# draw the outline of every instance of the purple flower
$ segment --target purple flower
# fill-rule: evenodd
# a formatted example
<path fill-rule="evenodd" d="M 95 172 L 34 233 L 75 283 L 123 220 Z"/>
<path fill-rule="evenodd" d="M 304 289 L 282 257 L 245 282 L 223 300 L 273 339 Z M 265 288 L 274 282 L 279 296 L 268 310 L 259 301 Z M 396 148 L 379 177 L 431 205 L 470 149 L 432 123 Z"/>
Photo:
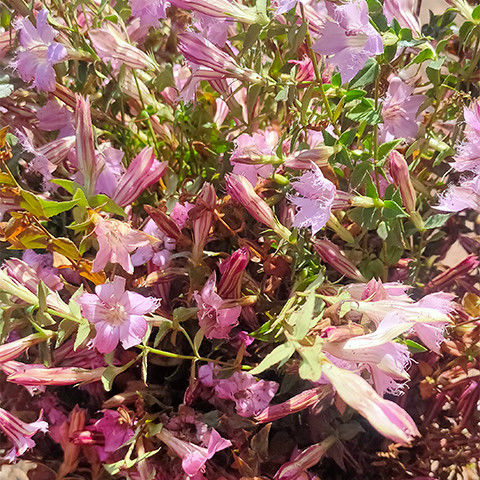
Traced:
<path fill-rule="evenodd" d="M 49 100 L 43 107 L 39 108 L 36 114 L 38 121 L 38 128 L 45 131 L 54 131 L 58 130 L 59 132 L 58 138 L 68 137 L 74 135 L 73 120 L 74 120 L 73 113 L 64 106 L 60 105 L 56 100 Z"/>
<path fill-rule="evenodd" d="M 313 46 L 314 51 L 323 55 L 330 55 L 329 63 L 337 67 L 341 75 L 343 82 L 348 82 L 360 71 L 368 58 L 383 53 L 383 45 L 381 36 L 369 22 L 368 6 L 365 0 L 355 0 L 346 4 L 338 6 L 327 3 L 327 9 L 330 15 L 325 21 L 318 38 Z"/>
<path fill-rule="evenodd" d="M 219 369 L 212 364 L 208 364 L 199 368 L 198 376 L 201 383 L 206 386 L 213 388 L 217 397 L 221 399 L 227 399 L 233 401 L 235 404 L 236 411 L 240 416 L 249 417 L 257 415 L 267 408 L 279 387 L 278 383 L 271 381 L 258 380 L 252 375 L 245 372 L 234 372 L 232 376 L 226 379 L 216 378 Z"/>
<path fill-rule="evenodd" d="M 20 35 L 20 46 L 22 47 L 12 65 L 18 72 L 23 81 L 30 82 L 40 91 L 51 91 L 55 90 L 55 71 L 52 66 L 66 59 L 67 52 L 64 46 L 54 41 L 57 32 L 47 23 L 48 10 L 43 9 L 38 14 L 36 18 L 36 27 L 34 27 L 29 19 L 23 18 L 14 25 L 15 29 L 19 31 Z"/>
<path fill-rule="evenodd" d="M 298 195 L 288 195 L 289 200 L 296 206 L 297 210 L 293 222 L 293 226 L 300 228 L 310 227 L 314 235 L 325 226 L 330 216 L 332 206 L 336 191 L 335 185 L 324 177 L 320 169 L 315 164 L 311 170 L 307 171 L 297 180 L 292 182 L 292 186 L 296 191 Z"/>
<path fill-rule="evenodd" d="M 122 277 L 116 276 L 113 282 L 95 286 L 95 294 L 83 293 L 76 301 L 81 305 L 83 315 L 95 325 L 97 335 L 94 340 L 94 345 L 100 353 L 111 353 L 120 341 L 125 349 L 139 344 L 147 331 L 147 322 L 144 315 L 155 311 L 158 307 L 159 301 L 151 297 L 145 297 L 139 294 L 125 290 L 126 280 Z"/>
<path fill-rule="evenodd" d="M 480 210 L 480 175 L 462 181 L 461 185 L 450 185 L 447 191 L 440 196 L 438 205 L 434 206 L 436 209 L 448 212 L 459 212 L 466 209 Z"/>
<path fill-rule="evenodd" d="M 132 16 L 139 18 L 142 26 L 149 27 L 155 27 L 159 26 L 159 19 L 166 18 L 166 8 L 169 3 L 165 0 L 129 0 L 132 12 Z"/>
<path fill-rule="evenodd" d="M 465 134 L 466 138 L 466 141 L 459 145 L 455 161 L 452 165 L 454 169 L 460 172 L 471 171 L 480 174 L 480 102 L 477 101 L 472 103 L 470 108 L 464 107 L 464 116 L 466 124 Z"/>
<path fill-rule="evenodd" d="M 384 13 L 390 25 L 393 21 L 394 18 L 402 28 L 409 28 L 415 33 L 420 33 L 420 25 L 418 17 L 415 15 L 416 5 L 415 0 L 384 0 Z"/>
<path fill-rule="evenodd" d="M 93 214 L 93 220 L 95 227 L 94 231 L 97 237 L 99 248 L 93 264 L 92 272 L 97 272 L 103 270 L 108 262 L 120 264 L 127 273 L 133 273 L 134 268 L 129 254 L 137 248 L 148 245 L 150 241 L 147 236 L 143 233 L 130 227 L 128 223 L 113 219 L 105 219 L 98 214 Z"/>
<path fill-rule="evenodd" d="M 194 297 L 199 309 L 197 314 L 201 328 L 203 329 L 207 338 L 214 338 L 221 339 L 228 338 L 230 331 L 237 323 L 238 318 L 241 312 L 241 306 L 230 307 L 215 291 L 216 276 L 215 271 L 209 278 L 200 293 L 195 292 Z"/>
<path fill-rule="evenodd" d="M 134 435 L 134 432 L 130 425 L 124 421 L 120 414 L 116 411 L 110 410 L 105 410 L 103 413 L 103 417 L 95 422 L 92 428 L 93 431 L 101 433 L 104 440 L 103 445 L 97 445 L 96 450 L 101 461 L 105 461 L 110 455 L 115 452 Z"/>
<path fill-rule="evenodd" d="M 417 136 L 418 126 L 416 119 L 418 109 L 425 99 L 425 95 L 412 95 L 414 87 L 407 84 L 397 77 L 393 77 L 390 81 L 390 83 L 382 109 L 383 124 L 380 131 L 382 141 L 388 141 L 402 137 L 408 139 L 413 139 Z"/>
<path fill-rule="evenodd" d="M 26 450 L 35 446 L 35 442 L 31 438 L 39 431 L 46 432 L 48 428 L 47 422 L 41 420 L 42 415 L 41 413 L 38 420 L 32 423 L 26 423 L 22 421 L 2 408 L 0 408 L 0 428 L 3 432 L 13 443 L 13 448 L 4 457 L 11 462 L 15 460 L 16 457 L 23 454 Z"/>

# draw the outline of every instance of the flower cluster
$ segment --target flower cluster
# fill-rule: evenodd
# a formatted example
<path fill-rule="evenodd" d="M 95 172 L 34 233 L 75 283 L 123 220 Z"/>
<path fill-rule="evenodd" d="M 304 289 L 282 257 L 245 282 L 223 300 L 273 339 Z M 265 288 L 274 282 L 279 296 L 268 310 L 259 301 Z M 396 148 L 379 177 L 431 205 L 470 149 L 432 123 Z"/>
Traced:
<path fill-rule="evenodd" d="M 21 477 L 31 465 L 43 479 L 100 478 L 196 480 L 358 478 L 381 478 L 469 478 L 478 454 L 480 267 L 478 232 L 480 204 L 480 103 L 479 99 L 480 11 L 465 0 L 451 0 L 446 11 L 425 17 L 419 0 L 142 0 L 75 2 L 5 0 L 0 8 L 0 235 L 3 247 L 0 262 L 0 395 L 1 479 L 17 461 Z"/>

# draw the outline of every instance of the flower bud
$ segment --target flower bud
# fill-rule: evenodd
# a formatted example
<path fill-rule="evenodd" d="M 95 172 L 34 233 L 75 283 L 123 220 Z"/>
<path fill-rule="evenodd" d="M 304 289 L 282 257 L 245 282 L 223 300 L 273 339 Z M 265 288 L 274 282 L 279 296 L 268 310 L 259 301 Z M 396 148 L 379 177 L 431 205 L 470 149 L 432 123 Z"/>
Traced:
<path fill-rule="evenodd" d="M 360 282 L 365 282 L 365 279 L 361 273 L 340 250 L 337 246 L 328 240 L 316 240 L 313 247 L 325 263 L 327 263 L 339 273 L 347 277 Z"/>
<path fill-rule="evenodd" d="M 213 211 L 216 205 L 217 199 L 214 186 L 206 182 L 203 186 L 201 191 L 197 197 L 194 209 L 190 210 L 189 215 L 192 221 L 194 242 L 192 256 L 194 263 L 198 263 L 201 259 L 204 247 L 212 227 L 214 218 Z"/>
<path fill-rule="evenodd" d="M 55 332 L 48 332 L 44 333 L 38 333 L 27 336 L 11 342 L 5 343 L 2 345 L 0 345 L 0 364 L 8 361 L 13 360 L 22 354 L 30 347 L 36 344 L 47 340 L 51 338 L 55 335 Z"/>
<path fill-rule="evenodd" d="M 415 211 L 416 201 L 416 193 L 411 181 L 407 162 L 403 156 L 398 151 L 394 150 L 389 154 L 389 172 L 395 185 L 399 188 L 403 204 L 409 213 Z"/>
<path fill-rule="evenodd" d="M 89 383 L 99 381 L 107 367 L 102 367 L 91 370 L 82 368 L 67 367 L 48 368 L 41 366 L 22 371 L 19 371 L 8 376 L 6 381 L 26 386 L 53 385 L 71 385 L 79 383 Z"/>
<path fill-rule="evenodd" d="M 220 272 L 222 275 L 219 283 L 218 284 L 218 293 L 223 299 L 236 298 L 240 298 L 243 273 L 249 261 L 250 257 L 249 249 L 247 247 L 243 247 L 236 251 L 228 258 L 221 263 L 219 267 Z"/>
<path fill-rule="evenodd" d="M 427 285 L 426 290 L 429 291 L 434 291 L 443 290 L 453 284 L 456 280 L 466 276 L 480 265 L 480 261 L 477 255 L 469 255 L 453 267 L 449 268 L 432 279 Z"/>

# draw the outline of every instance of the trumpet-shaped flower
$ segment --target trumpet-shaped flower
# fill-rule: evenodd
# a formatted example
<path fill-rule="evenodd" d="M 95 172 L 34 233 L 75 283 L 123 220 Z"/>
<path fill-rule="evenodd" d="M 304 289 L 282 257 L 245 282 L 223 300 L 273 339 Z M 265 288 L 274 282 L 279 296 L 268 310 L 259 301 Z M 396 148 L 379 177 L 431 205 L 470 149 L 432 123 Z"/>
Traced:
<path fill-rule="evenodd" d="M 41 420 L 42 415 L 41 413 L 38 420 L 32 423 L 27 423 L 22 421 L 2 408 L 0 408 L 0 430 L 13 442 L 13 448 L 6 454 L 5 458 L 11 462 L 14 461 L 16 457 L 23 454 L 26 450 L 35 446 L 35 443 L 32 438 L 38 431 L 46 432 L 48 428 L 47 422 Z"/>
<path fill-rule="evenodd" d="M 389 86 L 382 109 L 383 125 L 381 126 L 380 133 L 383 141 L 389 141 L 398 138 L 414 139 L 417 135 L 418 128 L 417 119 L 417 112 L 420 106 L 426 98 L 424 95 L 412 95 L 414 87 L 407 84 L 397 77 L 393 77 L 390 81 Z"/>
<path fill-rule="evenodd" d="M 209 278 L 200 293 L 195 292 L 194 297 L 197 303 L 199 309 L 198 316 L 199 323 L 204 331 L 207 338 L 217 338 L 219 339 L 228 338 L 230 331 L 237 323 L 238 318 L 241 312 L 241 306 L 236 306 L 232 307 L 227 305 L 215 291 L 216 276 L 215 271 Z"/>
<path fill-rule="evenodd" d="M 158 307 L 160 301 L 151 297 L 145 297 L 137 293 L 125 290 L 126 279 L 117 276 L 111 283 L 96 286 L 94 294 L 84 293 L 76 300 L 81 306 L 83 315 L 94 324 L 97 333 L 93 343 L 100 353 L 111 353 L 120 341 L 125 349 L 139 344 L 147 331 L 147 322 L 144 315 L 154 312 Z"/>
<path fill-rule="evenodd" d="M 393 21 L 394 18 L 402 28 L 410 28 L 414 33 L 419 34 L 421 30 L 419 20 L 415 13 L 416 8 L 416 4 L 415 0 L 385 0 L 383 9 L 385 16 L 390 25 Z"/>
<path fill-rule="evenodd" d="M 18 72 L 23 81 L 30 82 L 40 91 L 51 91 L 55 90 L 55 71 L 53 66 L 66 58 L 67 54 L 66 48 L 62 45 L 54 41 L 57 32 L 47 23 L 48 11 L 43 9 L 38 13 L 35 28 L 29 19 L 23 18 L 13 25 L 20 35 L 20 46 L 22 47 L 12 65 Z"/>
<path fill-rule="evenodd" d="M 289 200 L 296 206 L 297 212 L 294 217 L 293 226 L 300 228 L 310 227 L 314 235 L 325 226 L 330 216 L 332 206 L 336 191 L 335 185 L 324 177 L 320 169 L 314 164 L 311 170 L 307 171 L 297 180 L 292 182 L 292 186 L 296 191 L 298 195 L 289 195 Z"/>
<path fill-rule="evenodd" d="M 341 75 L 343 82 L 348 82 L 360 71 L 368 58 L 383 53 L 383 45 L 381 36 L 369 22 L 368 6 L 366 0 L 355 0 L 342 5 L 336 6 L 327 1 L 327 9 L 330 15 L 324 22 L 317 39 L 313 46 L 314 51 L 322 55 L 330 55 L 329 63 L 337 67 Z"/>
<path fill-rule="evenodd" d="M 480 175 L 462 181 L 460 185 L 450 185 L 446 192 L 443 193 L 439 198 L 439 204 L 433 207 L 437 209 L 448 212 L 459 212 L 466 209 L 480 210 Z"/>

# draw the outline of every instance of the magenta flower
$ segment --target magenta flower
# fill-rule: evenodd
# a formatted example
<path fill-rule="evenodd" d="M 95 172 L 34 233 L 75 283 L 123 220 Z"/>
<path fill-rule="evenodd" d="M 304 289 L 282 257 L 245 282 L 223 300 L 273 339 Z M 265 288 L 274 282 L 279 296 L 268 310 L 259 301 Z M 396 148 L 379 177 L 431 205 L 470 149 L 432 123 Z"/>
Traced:
<path fill-rule="evenodd" d="M 41 413 L 38 420 L 32 423 L 26 423 L 22 421 L 2 408 L 0 408 L 0 428 L 3 432 L 13 443 L 13 448 L 4 457 L 11 462 L 15 460 L 15 458 L 23 454 L 26 450 L 34 447 L 35 443 L 32 438 L 38 431 L 46 432 L 48 428 L 47 422 L 41 420 L 42 415 Z"/>
<path fill-rule="evenodd" d="M 234 20 L 248 24 L 253 24 L 258 20 L 256 11 L 254 8 L 248 7 L 234 1 L 222 0 L 172 0 L 172 4 L 179 8 L 193 11 L 204 16 L 210 17 L 218 22 L 222 20 Z"/>
<path fill-rule="evenodd" d="M 132 12 L 132 16 L 139 18 L 142 26 L 149 27 L 155 27 L 159 26 L 159 19 L 166 18 L 166 8 L 169 3 L 165 0 L 129 0 Z"/>
<path fill-rule="evenodd" d="M 130 164 L 125 173 L 121 176 L 113 193 L 112 198 L 118 205 L 124 207 L 132 203 L 147 188 L 157 182 L 164 174 L 169 162 L 158 162 L 155 158 L 154 150 L 150 147 L 145 147 L 134 159 Z"/>
<path fill-rule="evenodd" d="M 108 262 L 120 264 L 127 273 L 133 273 L 134 267 L 131 260 L 130 255 L 136 248 L 149 245 L 150 241 L 144 233 L 133 229 L 125 222 L 113 219 L 106 219 L 97 214 L 92 217 L 95 225 L 94 231 L 99 245 L 99 249 L 94 261 L 92 271 L 97 272 L 103 270 Z"/>
<path fill-rule="evenodd" d="M 208 444 L 205 437 L 206 447 L 199 446 L 189 442 L 179 439 L 171 432 L 164 427 L 160 432 L 156 434 L 156 437 L 166 444 L 174 453 L 182 459 L 182 467 L 185 473 L 189 476 L 194 476 L 205 470 L 204 464 L 219 451 L 231 446 L 231 442 L 221 437 L 216 430 L 212 429 L 208 436 Z"/>
<path fill-rule="evenodd" d="M 81 305 L 83 314 L 89 321 L 95 325 L 96 333 L 94 345 L 100 353 L 111 353 L 120 341 L 125 349 L 139 344 L 147 332 L 147 322 L 144 315 L 154 312 L 159 307 L 159 300 L 152 297 L 145 297 L 137 293 L 125 290 L 126 281 L 123 277 L 115 276 L 113 282 L 95 286 L 95 294 L 83 293 L 76 301 Z"/>
<path fill-rule="evenodd" d="M 96 450 L 101 461 L 106 461 L 109 456 L 117 450 L 134 435 L 134 431 L 129 424 L 125 422 L 117 411 L 109 410 L 103 410 L 103 417 L 95 422 L 91 428 L 95 433 L 100 433 L 104 443 L 96 446 Z"/>
<path fill-rule="evenodd" d="M 29 19 L 23 18 L 13 25 L 20 35 L 20 44 L 21 48 L 12 64 L 12 65 L 18 72 L 23 81 L 30 82 L 40 91 L 54 91 L 56 86 L 54 65 L 62 61 L 66 58 L 67 52 L 64 46 L 54 41 L 57 32 L 47 23 L 48 10 L 43 9 L 38 14 L 36 18 L 36 27 L 34 27 Z"/>
<path fill-rule="evenodd" d="M 201 383 L 207 387 L 213 388 L 217 397 L 221 399 L 232 400 L 235 404 L 236 411 L 240 416 L 249 417 L 257 415 L 267 408 L 279 387 L 278 383 L 271 381 L 258 380 L 250 373 L 235 371 L 232 376 L 226 379 L 216 378 L 219 369 L 210 363 L 199 368 L 198 377 Z"/>
<path fill-rule="evenodd" d="M 412 95 L 414 87 L 406 84 L 399 77 L 393 77 L 390 81 L 389 86 L 382 109 L 383 124 L 380 130 L 382 141 L 389 141 L 397 138 L 416 139 L 418 128 L 417 119 L 417 112 L 420 106 L 426 98 L 424 95 Z"/>
<path fill-rule="evenodd" d="M 324 227 L 330 217 L 331 210 L 336 191 L 335 185 L 324 177 L 320 169 L 315 164 L 311 170 L 307 171 L 298 179 L 292 182 L 292 186 L 296 191 L 298 195 L 288 195 L 288 199 L 295 205 L 297 210 L 293 222 L 293 226 L 300 228 L 311 228 L 314 235 Z"/>
<path fill-rule="evenodd" d="M 230 331 L 237 323 L 238 318 L 241 312 L 241 306 L 230 307 L 215 291 L 216 276 L 215 271 L 209 278 L 200 293 L 195 292 L 194 297 L 199 309 L 197 314 L 200 326 L 204 331 L 207 338 L 214 338 L 221 339 L 228 338 Z"/>
<path fill-rule="evenodd" d="M 327 2 L 327 9 L 330 15 L 326 18 L 318 38 L 313 46 L 314 51 L 322 55 L 329 55 L 329 63 L 337 67 L 341 75 L 343 82 L 348 82 L 360 71 L 368 58 L 383 53 L 383 45 L 381 36 L 370 23 L 367 2 L 363 0 L 356 0 L 337 6 Z"/>
<path fill-rule="evenodd" d="M 408 28 L 412 30 L 412 32 L 419 34 L 421 29 L 418 17 L 415 15 L 416 5 L 415 0 L 384 0 L 384 7 L 383 7 L 385 16 L 390 25 L 393 21 L 394 18 L 402 28 Z"/>
<path fill-rule="evenodd" d="M 224 298 L 240 298 L 243 273 L 247 266 L 250 259 L 250 252 L 247 247 L 243 247 L 234 252 L 218 266 L 221 274 L 221 278 L 218 287 L 219 294 Z"/>

